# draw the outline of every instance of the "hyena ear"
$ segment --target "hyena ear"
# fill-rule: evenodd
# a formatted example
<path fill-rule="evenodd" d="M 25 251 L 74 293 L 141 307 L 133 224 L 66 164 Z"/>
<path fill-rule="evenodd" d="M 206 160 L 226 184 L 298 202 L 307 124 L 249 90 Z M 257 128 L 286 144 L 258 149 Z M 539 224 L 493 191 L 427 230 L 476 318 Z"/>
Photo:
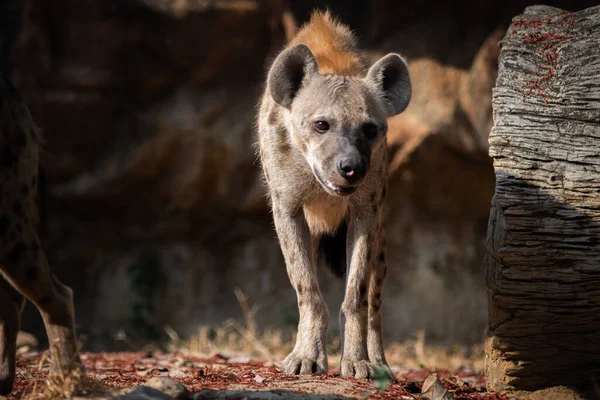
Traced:
<path fill-rule="evenodd" d="M 398 114 L 405 110 L 409 103 L 411 96 L 411 85 L 407 65 L 403 58 L 397 54 L 392 53 L 385 56 L 378 61 L 369 69 L 366 79 L 376 85 L 384 93 L 384 99 L 388 105 L 390 113 L 388 117 Z"/>
<path fill-rule="evenodd" d="M 296 95 L 307 78 L 318 72 L 318 65 L 312 53 L 308 47 L 302 44 L 298 44 L 283 51 L 275 60 L 269 72 L 267 83 L 268 89 L 274 101 L 284 107 L 289 109 Z"/>

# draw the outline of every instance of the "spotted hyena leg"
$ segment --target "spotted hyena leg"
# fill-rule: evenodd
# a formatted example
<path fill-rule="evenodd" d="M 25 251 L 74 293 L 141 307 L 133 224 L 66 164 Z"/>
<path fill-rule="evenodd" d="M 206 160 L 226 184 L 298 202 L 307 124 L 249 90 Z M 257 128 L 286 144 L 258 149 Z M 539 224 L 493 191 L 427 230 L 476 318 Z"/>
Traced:
<path fill-rule="evenodd" d="M 389 367 L 385 358 L 382 334 L 382 312 L 381 308 L 384 285 L 384 281 L 387 270 L 385 248 L 385 240 L 383 228 L 380 229 L 377 247 L 373 247 L 375 251 L 371 261 L 372 267 L 372 273 L 369 288 L 368 300 L 369 304 L 368 315 L 368 333 L 367 344 L 369 360 L 379 369 L 384 368 L 392 378 L 394 376 Z"/>
<path fill-rule="evenodd" d="M 344 336 L 341 363 L 341 373 L 342 377 L 373 378 L 375 371 L 375 367 L 369 360 L 367 346 L 368 304 L 368 292 L 371 276 L 370 264 L 371 254 L 371 244 L 374 240 L 372 231 L 373 223 L 373 218 L 367 217 L 365 218 L 355 218 L 350 222 L 349 229 L 347 251 L 348 269 L 346 281 L 346 288 L 344 300 L 342 305 L 340 322 L 343 327 Z"/>
<path fill-rule="evenodd" d="M 288 275 L 292 285 L 296 291 L 300 317 L 298 327 L 298 333 L 294 349 L 283 361 L 282 368 L 285 373 L 295 374 L 327 373 L 328 368 L 326 352 L 326 338 L 329 320 L 329 314 L 319 287 L 314 259 L 311 239 L 309 229 L 301 211 L 295 217 L 274 203 L 273 212 L 277 232 L 286 263 Z"/>
<path fill-rule="evenodd" d="M 9 247 L 0 263 L 0 273 L 18 290 L 36 305 L 42 316 L 46 329 L 50 346 L 57 346 L 59 360 L 53 359 L 53 365 L 55 370 L 60 366 L 65 370 L 74 366 L 79 366 L 80 362 L 77 349 L 74 325 L 74 310 L 71 290 L 60 282 L 50 271 L 46 257 L 40 246 L 38 237 L 34 229 L 24 228 L 23 234 Z"/>
<path fill-rule="evenodd" d="M 10 393 L 14 382 L 15 374 L 15 363 L 17 334 L 20 328 L 20 313 L 24 304 L 24 297 L 12 287 L 7 281 L 0 277 L 0 395 Z"/>

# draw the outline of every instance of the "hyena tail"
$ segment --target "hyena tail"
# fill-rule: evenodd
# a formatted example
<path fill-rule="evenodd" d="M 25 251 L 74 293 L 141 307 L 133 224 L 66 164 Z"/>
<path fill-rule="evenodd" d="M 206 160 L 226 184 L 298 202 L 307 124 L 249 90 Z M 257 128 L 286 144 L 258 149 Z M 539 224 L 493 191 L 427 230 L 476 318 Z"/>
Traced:
<path fill-rule="evenodd" d="M 332 235 L 325 234 L 320 239 L 317 256 L 318 258 L 318 264 L 324 263 L 336 276 L 341 278 L 345 276 L 346 272 L 346 245 L 348 229 L 347 223 L 344 220 L 335 233 Z"/>

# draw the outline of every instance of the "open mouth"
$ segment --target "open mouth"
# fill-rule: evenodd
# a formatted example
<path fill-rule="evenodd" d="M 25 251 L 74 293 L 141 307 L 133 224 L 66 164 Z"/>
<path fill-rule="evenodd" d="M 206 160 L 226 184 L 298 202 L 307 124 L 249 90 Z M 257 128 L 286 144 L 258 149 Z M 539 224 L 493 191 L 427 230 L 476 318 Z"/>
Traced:
<path fill-rule="evenodd" d="M 314 170 L 314 174 L 317 178 L 321 185 L 330 191 L 338 195 L 349 195 L 357 190 L 358 186 L 342 186 L 331 183 L 326 180 L 318 173 Z"/>

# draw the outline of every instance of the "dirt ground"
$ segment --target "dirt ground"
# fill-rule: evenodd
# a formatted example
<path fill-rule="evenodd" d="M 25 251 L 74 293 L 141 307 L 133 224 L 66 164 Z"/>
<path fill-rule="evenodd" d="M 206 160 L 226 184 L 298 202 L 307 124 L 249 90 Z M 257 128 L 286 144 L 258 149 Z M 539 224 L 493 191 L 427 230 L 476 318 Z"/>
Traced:
<path fill-rule="evenodd" d="M 339 368 L 330 368 L 329 375 L 301 377 L 281 374 L 275 363 L 261 361 L 242 354 L 225 356 L 220 354 L 209 357 L 191 354 L 173 353 L 86 353 L 82 355 L 88 378 L 87 390 L 77 393 L 78 398 L 107 398 L 127 391 L 142 384 L 152 377 L 163 376 L 183 384 L 194 399 L 211 398 L 260 398 L 260 394 L 273 393 L 279 398 L 333 399 L 337 398 L 384 399 L 418 399 L 425 379 L 433 372 L 437 373 L 444 385 L 456 399 L 485 399 L 506 400 L 506 396 L 486 392 L 483 374 L 464 367 L 456 371 L 420 369 L 407 369 L 392 367 L 397 379 L 397 383 L 387 384 L 380 380 L 369 381 L 339 378 Z M 56 390 L 53 395 L 47 395 L 47 365 L 44 361 L 43 353 L 36 351 L 20 353 L 17 364 L 17 376 L 14 391 L 6 398 L 10 400 L 25 399 L 57 398 Z"/>

